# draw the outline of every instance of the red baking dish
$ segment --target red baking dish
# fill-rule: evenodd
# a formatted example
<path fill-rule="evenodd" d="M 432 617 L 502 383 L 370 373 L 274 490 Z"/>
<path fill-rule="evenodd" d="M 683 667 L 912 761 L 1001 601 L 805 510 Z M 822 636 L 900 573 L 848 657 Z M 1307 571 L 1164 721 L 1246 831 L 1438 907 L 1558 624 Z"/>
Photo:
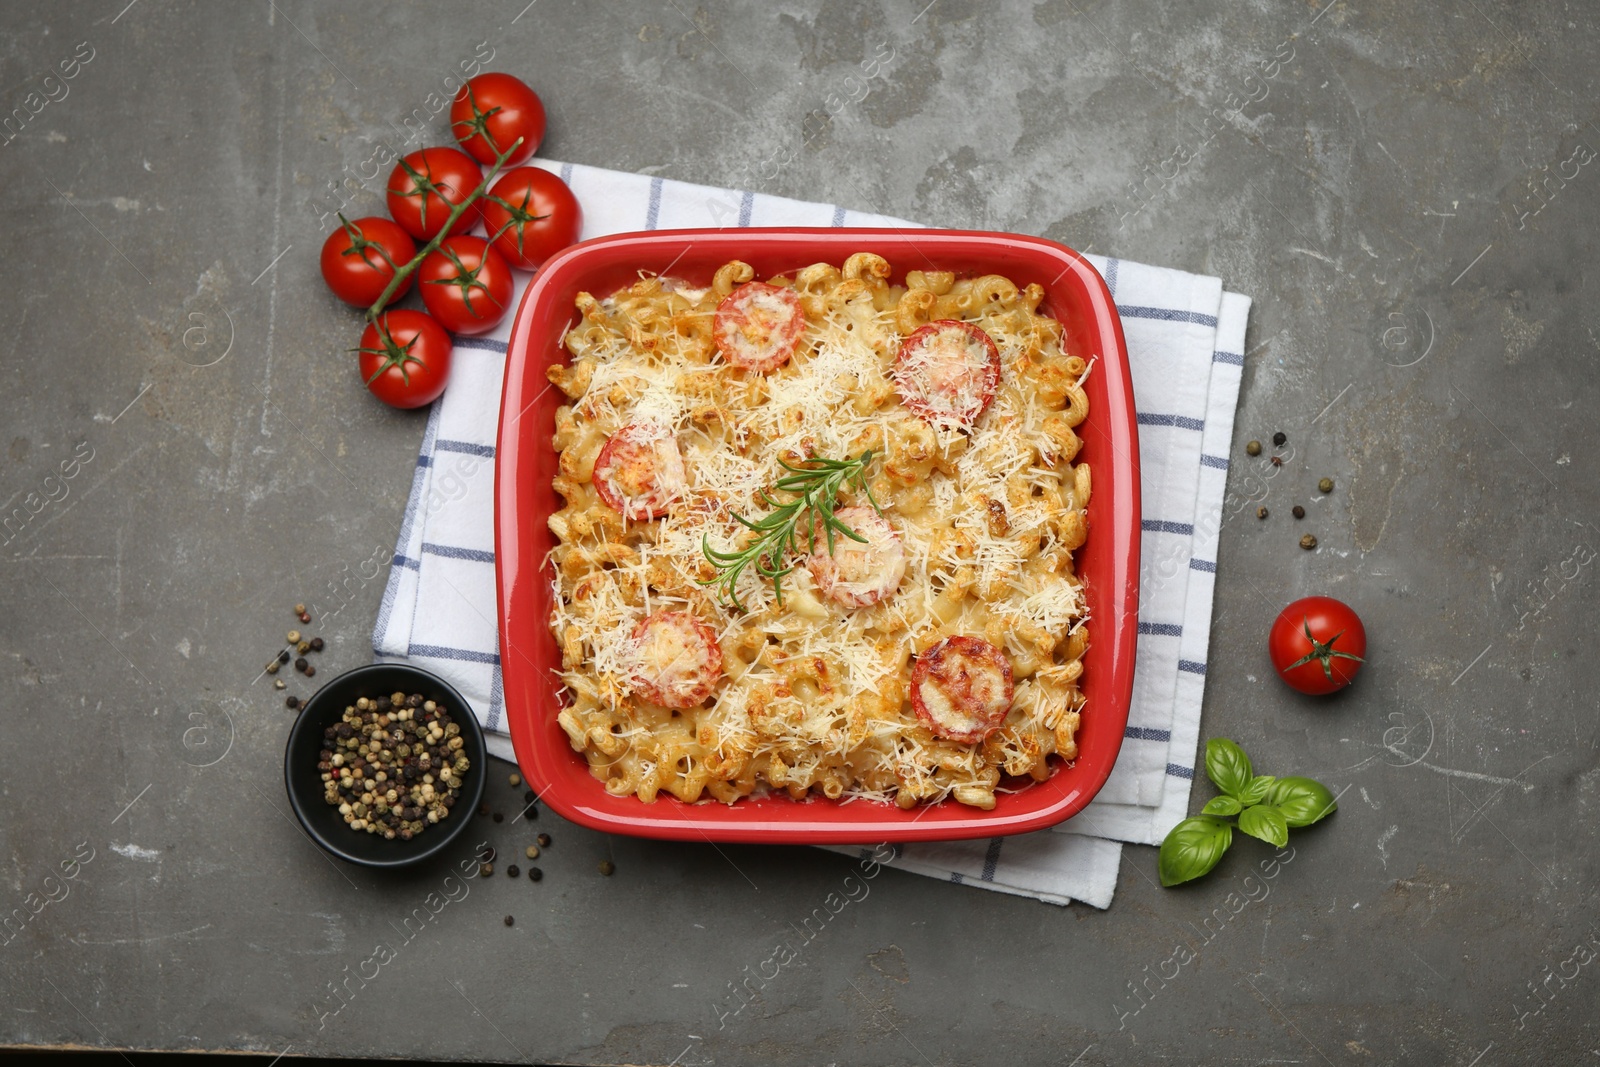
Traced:
<path fill-rule="evenodd" d="M 550 807 L 568 819 L 598 830 L 653 838 L 773 843 L 865 843 L 988 837 L 1021 833 L 1057 824 L 1082 810 L 1108 778 L 1123 741 L 1132 687 L 1137 626 L 1140 508 L 1136 420 L 1125 343 L 1118 314 L 1102 278 L 1080 254 L 1047 240 L 1007 234 L 942 230 L 846 229 L 723 229 L 630 233 L 594 239 L 566 250 L 541 267 L 522 300 L 509 343 L 498 438 L 496 488 L 496 548 L 502 673 L 509 728 L 521 770 Z M 947 801 L 906 811 L 874 801 L 792 800 L 785 795 L 685 804 L 665 794 L 653 803 L 609 795 L 555 721 L 562 701 L 558 648 L 548 629 L 553 574 L 545 560 L 554 542 L 546 519 L 561 503 L 551 487 L 558 457 L 551 445 L 555 411 L 565 399 L 546 379 L 546 366 L 567 360 L 561 336 L 577 320 L 573 300 L 581 290 L 602 296 L 634 282 L 642 269 L 707 285 L 717 266 L 742 259 L 763 279 L 820 261 L 838 264 L 855 251 L 875 252 L 893 265 L 897 282 L 907 269 L 951 270 L 966 276 L 999 272 L 1021 286 L 1038 282 L 1048 294 L 1040 310 L 1064 323 L 1069 352 L 1096 359 L 1086 384 L 1091 414 L 1078 429 L 1085 442 L 1077 460 L 1093 464 L 1090 535 L 1076 558 L 1085 583 L 1092 635 L 1081 685 L 1087 699 L 1078 740 L 1080 756 L 1042 783 L 1006 782 L 991 812 Z"/>

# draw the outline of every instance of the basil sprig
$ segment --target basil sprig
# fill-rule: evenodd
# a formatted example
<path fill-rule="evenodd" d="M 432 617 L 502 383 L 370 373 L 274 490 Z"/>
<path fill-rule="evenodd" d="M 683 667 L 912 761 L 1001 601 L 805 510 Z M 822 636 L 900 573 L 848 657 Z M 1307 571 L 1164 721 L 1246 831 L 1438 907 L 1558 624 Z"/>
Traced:
<path fill-rule="evenodd" d="M 1289 829 L 1309 826 L 1336 809 L 1335 797 L 1326 786 L 1308 777 L 1256 776 L 1250 758 L 1237 743 L 1221 737 L 1207 742 L 1205 766 L 1207 776 L 1223 794 L 1208 801 L 1199 816 L 1183 820 L 1166 836 L 1160 848 L 1159 873 L 1163 886 L 1174 886 L 1200 877 L 1213 870 L 1231 844 L 1234 828 L 1282 849 L 1287 843 Z M 1236 823 L 1227 820 L 1236 815 Z"/>

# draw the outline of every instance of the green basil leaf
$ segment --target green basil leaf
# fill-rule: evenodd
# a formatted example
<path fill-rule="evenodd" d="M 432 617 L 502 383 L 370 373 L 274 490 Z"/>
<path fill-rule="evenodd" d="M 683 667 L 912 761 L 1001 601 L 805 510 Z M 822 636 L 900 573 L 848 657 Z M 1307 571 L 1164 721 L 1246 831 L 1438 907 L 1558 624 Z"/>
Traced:
<path fill-rule="evenodd" d="M 1202 816 L 1185 819 L 1172 829 L 1162 843 L 1159 855 L 1159 874 L 1163 886 L 1169 887 L 1201 877 L 1213 869 L 1231 844 L 1232 826 L 1217 819 Z"/>
<path fill-rule="evenodd" d="M 1258 804 L 1263 802 L 1276 779 L 1272 776 L 1254 776 L 1242 793 L 1239 798 L 1245 805 Z"/>
<path fill-rule="evenodd" d="M 1202 809 L 1202 814 L 1221 816 L 1237 815 L 1242 809 L 1242 804 L 1238 799 L 1224 795 L 1212 798 Z"/>
<path fill-rule="evenodd" d="M 1330 790 L 1320 782 L 1306 777 L 1291 776 L 1277 779 L 1264 801 L 1283 812 L 1289 826 L 1298 828 L 1311 825 L 1336 809 L 1336 801 Z"/>
<path fill-rule="evenodd" d="M 1289 826 L 1284 813 L 1277 808 L 1269 805 L 1257 805 L 1246 809 L 1240 814 L 1238 822 L 1239 829 L 1248 834 L 1281 849 L 1287 845 Z"/>
<path fill-rule="evenodd" d="M 1239 745 L 1225 738 L 1214 738 L 1206 743 L 1206 774 L 1217 788 L 1227 794 L 1243 800 L 1244 791 L 1253 779 L 1253 770 L 1249 757 Z"/>

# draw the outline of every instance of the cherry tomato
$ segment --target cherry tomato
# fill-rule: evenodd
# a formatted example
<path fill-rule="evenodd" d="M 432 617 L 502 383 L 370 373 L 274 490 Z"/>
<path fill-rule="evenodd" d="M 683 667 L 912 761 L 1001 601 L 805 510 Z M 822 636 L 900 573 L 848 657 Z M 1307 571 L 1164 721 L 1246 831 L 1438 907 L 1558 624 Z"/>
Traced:
<path fill-rule="evenodd" d="M 321 273 L 325 281 L 338 298 L 357 307 L 368 308 L 377 301 L 397 271 L 416 255 L 416 247 L 410 236 L 392 220 L 381 217 L 366 217 L 350 222 L 341 218 L 341 228 L 329 235 L 322 248 L 320 260 Z M 396 301 L 410 289 L 414 278 L 408 275 L 392 294 L 389 303 Z"/>
<path fill-rule="evenodd" d="M 547 259 L 578 240 L 582 223 L 582 211 L 575 196 L 557 174 L 535 167 L 518 167 L 501 174 L 482 203 L 482 214 L 495 248 L 512 266 L 526 270 L 536 269 Z"/>
<path fill-rule="evenodd" d="M 760 282 L 751 282 L 738 287 L 719 303 L 714 319 L 713 336 L 716 347 L 725 360 L 733 365 L 762 374 L 778 369 L 791 358 L 806 322 L 798 295 L 792 290 Z"/>
<path fill-rule="evenodd" d="M 437 250 L 425 257 L 417 272 L 421 277 L 420 290 L 427 309 L 446 329 L 459 334 L 473 335 L 487 332 L 499 324 L 510 308 L 514 285 L 511 268 L 484 238 L 475 236 L 446 237 Z"/>
<path fill-rule="evenodd" d="M 834 531 L 832 552 L 828 551 L 826 532 L 820 526 L 816 531 L 816 551 L 807 558 L 807 565 L 819 591 L 841 605 L 851 608 L 870 606 L 892 596 L 902 581 L 907 565 L 907 557 L 898 534 L 892 525 L 871 507 L 852 506 L 837 509 L 833 516 L 866 540 L 857 541 Z"/>
<path fill-rule="evenodd" d="M 531 158 L 541 142 L 546 129 L 546 113 L 540 97 L 521 80 L 509 74 L 492 72 L 478 75 L 468 81 L 454 99 L 450 111 L 451 131 L 464 150 L 485 165 L 491 164 L 521 136 L 522 142 L 504 163 L 509 167 Z"/>
<path fill-rule="evenodd" d="M 1352 608 L 1338 600 L 1323 596 L 1310 596 L 1291 603 L 1274 620 L 1269 635 L 1269 651 L 1272 663 L 1283 681 L 1298 692 L 1316 695 L 1331 693 L 1350 684 L 1360 669 L 1366 653 L 1366 635 L 1362 622 Z"/>
<path fill-rule="evenodd" d="M 436 399 L 445 389 L 450 371 L 452 343 L 448 333 L 429 315 L 415 310 L 401 309 L 385 312 L 361 334 L 358 364 L 364 382 L 373 394 L 391 406 L 404 409 L 420 407 Z"/>
<path fill-rule="evenodd" d="M 907 408 L 929 423 L 969 429 L 995 397 L 1001 374 L 1001 360 L 993 340 L 977 325 L 954 320 L 938 320 L 919 328 L 902 342 L 892 374 L 896 388 Z"/>
<path fill-rule="evenodd" d="M 716 633 L 709 625 L 687 612 L 659 610 L 641 621 L 632 634 L 636 659 L 631 681 L 633 689 L 647 701 L 669 708 L 686 709 L 702 704 L 711 694 L 722 675 L 722 654 Z"/>
<path fill-rule="evenodd" d="M 912 709 L 938 737 L 964 743 L 979 743 L 1000 724 L 1009 710 L 1014 694 L 1012 669 L 1002 650 L 982 639 L 958 635 L 942 639 L 917 657 L 911 680 Z"/>
<path fill-rule="evenodd" d="M 646 520 L 663 516 L 672 502 L 687 491 L 687 475 L 681 452 L 675 438 L 665 429 L 646 421 L 627 424 L 607 438 L 594 464 L 592 481 L 602 501 L 629 520 Z"/>
<path fill-rule="evenodd" d="M 482 182 L 482 171 L 475 160 L 460 150 L 446 147 L 430 147 L 407 155 L 396 164 L 387 184 L 387 205 L 390 213 L 404 230 L 419 241 L 428 241 L 442 230 L 451 210 L 466 199 Z M 475 204 L 457 219 L 450 232 L 455 235 L 468 232 L 480 218 L 479 206 Z"/>

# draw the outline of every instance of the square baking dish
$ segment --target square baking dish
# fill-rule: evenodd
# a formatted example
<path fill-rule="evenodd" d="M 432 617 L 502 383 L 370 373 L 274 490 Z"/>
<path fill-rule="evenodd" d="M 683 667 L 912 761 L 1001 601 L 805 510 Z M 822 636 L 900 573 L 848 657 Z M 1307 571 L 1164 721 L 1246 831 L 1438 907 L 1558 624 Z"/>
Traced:
<path fill-rule="evenodd" d="M 567 819 L 598 830 L 653 838 L 768 843 L 872 843 L 1002 836 L 1046 828 L 1073 816 L 1091 800 L 1110 774 L 1123 740 L 1132 688 L 1137 627 L 1140 507 L 1136 419 L 1125 342 L 1116 308 L 1100 275 L 1076 251 L 1040 238 L 988 232 L 878 229 L 725 229 L 640 232 L 599 238 L 569 248 L 543 265 L 524 294 L 509 341 L 497 447 L 495 532 L 501 662 L 508 724 L 521 770 L 545 803 Z M 1092 632 L 1081 684 L 1086 701 L 1077 738 L 1080 756 L 1070 765 L 1053 758 L 1055 773 L 1045 782 L 1003 781 L 995 809 L 987 812 L 949 800 L 908 810 L 872 801 L 792 800 L 782 793 L 728 804 L 710 800 L 688 805 L 666 794 L 653 803 L 609 795 L 555 720 L 563 700 L 558 647 L 548 628 L 554 574 L 545 561 L 555 541 L 546 520 L 562 504 L 551 485 L 559 458 L 551 444 L 556 409 L 567 399 L 546 380 L 545 367 L 568 360 L 561 337 L 578 320 L 573 300 L 581 290 L 601 297 L 635 282 L 641 270 L 707 285 L 716 268 L 733 259 L 745 260 L 763 279 L 821 261 L 837 264 L 863 250 L 887 259 L 899 284 L 906 269 L 951 270 L 962 276 L 1001 273 L 1021 287 L 1037 282 L 1047 292 L 1039 311 L 1063 322 L 1066 350 L 1094 361 L 1085 385 L 1090 408 L 1077 461 L 1093 465 L 1088 541 L 1074 555 L 1084 585 Z"/>

